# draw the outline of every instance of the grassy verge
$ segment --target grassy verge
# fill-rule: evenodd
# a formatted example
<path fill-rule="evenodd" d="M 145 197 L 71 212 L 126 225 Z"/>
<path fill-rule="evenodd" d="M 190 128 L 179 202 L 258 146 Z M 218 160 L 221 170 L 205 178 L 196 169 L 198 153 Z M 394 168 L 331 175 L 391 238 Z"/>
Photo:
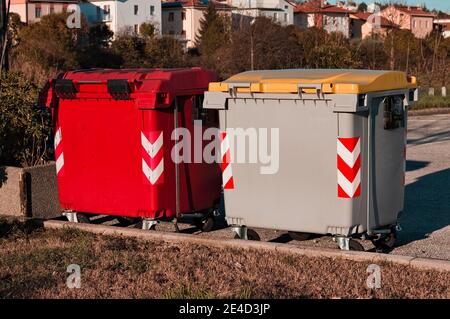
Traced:
<path fill-rule="evenodd" d="M 434 96 L 424 95 L 420 97 L 418 102 L 410 109 L 412 110 L 419 110 L 431 108 L 450 108 L 450 97 Z"/>
<path fill-rule="evenodd" d="M 290 298 L 450 298 L 450 273 L 417 270 L 409 267 L 385 263 L 381 264 L 381 289 L 369 289 L 366 284 L 368 263 L 326 258 L 310 258 L 278 253 L 215 248 L 184 243 L 170 244 L 157 241 L 143 241 L 127 238 L 103 236 L 72 230 L 39 230 L 10 232 L 0 234 L 0 298 L 7 298 Z M 78 264 L 81 268 L 81 289 L 70 289 L 66 287 L 67 267 L 71 264 Z"/>

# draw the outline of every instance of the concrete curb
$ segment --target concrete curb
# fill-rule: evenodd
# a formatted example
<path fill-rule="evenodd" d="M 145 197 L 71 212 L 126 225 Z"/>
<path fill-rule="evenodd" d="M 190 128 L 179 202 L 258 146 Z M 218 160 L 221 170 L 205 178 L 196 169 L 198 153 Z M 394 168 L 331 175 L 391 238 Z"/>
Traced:
<path fill-rule="evenodd" d="M 374 263 L 385 262 L 409 266 L 422 270 L 432 270 L 450 272 L 450 261 L 433 259 L 419 258 L 408 256 L 382 254 L 365 252 L 332 250 L 332 249 L 300 247 L 288 244 L 280 243 L 250 241 L 231 239 L 226 239 L 222 240 L 199 237 L 194 235 L 177 233 L 169 233 L 154 231 L 147 231 L 139 229 L 90 224 L 80 224 L 54 220 L 42 221 L 42 226 L 47 229 L 57 229 L 70 228 L 77 229 L 97 234 L 119 236 L 136 238 L 144 240 L 158 240 L 170 243 L 183 243 L 188 242 L 194 244 L 223 248 L 251 249 L 285 253 L 311 257 L 340 258 L 360 262 L 370 262 Z"/>

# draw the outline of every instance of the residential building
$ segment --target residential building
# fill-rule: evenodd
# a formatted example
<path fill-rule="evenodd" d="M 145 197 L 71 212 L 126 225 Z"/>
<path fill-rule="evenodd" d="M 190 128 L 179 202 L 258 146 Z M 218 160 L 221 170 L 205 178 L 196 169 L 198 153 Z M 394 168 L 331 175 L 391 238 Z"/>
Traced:
<path fill-rule="evenodd" d="M 440 13 L 434 21 L 434 23 L 435 29 L 436 29 L 441 32 L 444 38 L 450 38 L 450 15 L 445 13 Z"/>
<path fill-rule="evenodd" d="M 115 35 L 123 31 L 127 31 L 131 30 L 138 34 L 140 25 L 144 23 L 150 23 L 154 25 L 157 33 L 161 33 L 161 1 L 155 0 L 90 0 L 81 4 L 81 11 L 84 15 L 90 24 L 105 23 Z"/>
<path fill-rule="evenodd" d="M 355 12 L 333 5 L 327 4 L 326 1 L 316 0 L 312 0 L 297 5 L 294 10 L 294 24 L 300 28 L 304 29 L 314 27 L 325 30 L 330 33 L 333 32 L 341 32 L 345 37 L 350 38 L 351 36 L 351 20 L 350 15 Z"/>
<path fill-rule="evenodd" d="M 386 36 L 389 30 L 394 28 L 398 28 L 395 24 L 391 22 L 384 17 L 379 14 L 378 15 L 367 12 L 358 12 L 350 14 L 351 22 L 351 28 L 352 38 L 364 39 L 370 36 L 375 35 Z"/>
<path fill-rule="evenodd" d="M 380 14 L 391 22 L 397 25 L 402 29 L 406 29 L 411 31 L 417 38 L 424 38 L 433 31 L 433 21 L 436 16 L 434 13 L 427 11 L 420 7 L 410 6 L 391 5 L 380 11 L 382 12 Z"/>
<path fill-rule="evenodd" d="M 242 25 L 242 23 L 253 21 L 254 18 L 259 17 L 266 17 L 284 26 L 294 24 L 294 9 L 295 5 L 291 2 L 287 0 L 228 0 L 228 4 L 234 7 L 232 14 L 233 25 L 236 26 Z"/>
<path fill-rule="evenodd" d="M 358 5 L 353 1 L 345 1 L 339 0 L 335 2 L 337 7 L 346 9 L 350 11 L 357 11 L 358 9 Z"/>
<path fill-rule="evenodd" d="M 68 6 L 72 4 L 77 4 L 81 1 L 77 0 L 47 0 L 43 1 L 35 0 L 10 0 L 10 11 L 19 15 L 22 22 L 26 23 L 35 22 L 39 22 L 42 17 L 49 14 L 56 13 L 60 13 L 67 10 Z"/>
<path fill-rule="evenodd" d="M 162 3 L 162 34 L 172 36 L 184 42 L 187 49 L 195 46 L 195 39 L 200 29 L 200 22 L 209 3 L 209 0 L 182 0 L 180 1 L 168 1 Z M 219 13 L 223 14 L 231 18 L 231 13 L 232 7 L 227 4 L 228 3 L 222 2 L 214 1 L 216 9 Z"/>

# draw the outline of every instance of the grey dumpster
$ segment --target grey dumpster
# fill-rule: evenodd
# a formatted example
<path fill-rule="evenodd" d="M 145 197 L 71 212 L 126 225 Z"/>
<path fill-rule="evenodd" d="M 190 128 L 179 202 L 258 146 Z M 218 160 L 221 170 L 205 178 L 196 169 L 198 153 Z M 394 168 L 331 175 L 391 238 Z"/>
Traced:
<path fill-rule="evenodd" d="M 259 239 L 257 233 L 249 227 L 287 230 L 295 240 L 307 239 L 312 234 L 330 234 L 336 239 L 341 249 L 361 250 L 363 246 L 353 238 L 363 237 L 370 239 L 379 250 L 392 247 L 395 241 L 398 218 L 404 207 L 404 186 L 407 114 L 406 108 L 417 100 L 416 78 L 394 71 L 344 70 L 297 70 L 251 71 L 236 75 L 223 82 L 211 83 L 205 95 L 204 108 L 219 110 L 222 145 L 221 151 L 226 219 L 241 239 Z"/>

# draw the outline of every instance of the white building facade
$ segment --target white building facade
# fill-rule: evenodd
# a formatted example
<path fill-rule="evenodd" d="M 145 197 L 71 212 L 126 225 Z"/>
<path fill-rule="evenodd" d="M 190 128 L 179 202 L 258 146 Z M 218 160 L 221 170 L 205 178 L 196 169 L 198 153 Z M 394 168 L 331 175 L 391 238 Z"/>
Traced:
<path fill-rule="evenodd" d="M 227 0 L 228 4 L 234 8 L 232 12 L 234 25 L 251 20 L 256 17 L 266 17 L 271 19 L 275 22 L 285 26 L 286 25 L 294 24 L 294 4 L 286 0 Z"/>
<path fill-rule="evenodd" d="M 154 25 L 157 33 L 161 35 L 161 1 L 155 0 L 91 0 L 82 4 L 81 5 L 81 10 L 89 24 L 105 23 L 115 35 L 127 30 L 131 30 L 138 34 L 140 25 L 144 23 L 150 23 Z"/>

